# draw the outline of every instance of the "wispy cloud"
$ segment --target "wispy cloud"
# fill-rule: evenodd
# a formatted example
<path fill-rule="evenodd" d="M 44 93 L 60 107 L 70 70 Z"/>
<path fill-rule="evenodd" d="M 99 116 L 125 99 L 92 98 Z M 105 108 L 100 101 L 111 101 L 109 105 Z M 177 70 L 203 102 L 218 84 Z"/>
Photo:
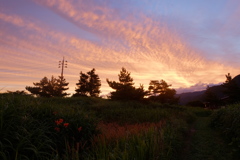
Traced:
<path fill-rule="evenodd" d="M 154 15 L 148 14 L 134 7 L 129 8 L 128 3 L 122 3 L 120 8 L 112 7 L 112 1 L 105 1 L 102 4 L 95 0 L 84 1 L 64 0 L 31 0 L 41 7 L 45 7 L 55 15 L 61 17 L 65 23 L 68 23 L 87 33 L 93 37 L 84 38 L 72 32 L 61 30 L 32 17 L 27 17 L 15 14 L 8 14 L 4 12 L 0 12 L 0 22 L 4 24 L 0 26 L 0 36 L 5 38 L 0 40 L 2 45 L 0 45 L 1 53 L 5 55 L 5 60 L 0 61 L 5 70 L 9 70 L 8 75 L 16 75 L 20 72 L 27 73 L 37 81 L 44 76 L 58 73 L 57 67 L 57 62 L 64 55 L 69 62 L 69 69 L 66 70 L 66 76 L 71 85 L 70 89 L 73 91 L 77 82 L 80 70 L 86 72 L 95 67 L 103 83 L 103 91 L 110 91 L 105 81 L 106 78 L 117 80 L 117 75 L 121 67 L 125 67 L 131 72 L 136 84 L 142 83 L 147 87 L 150 80 L 155 79 L 164 79 L 176 88 L 193 86 L 200 81 L 204 83 L 218 83 L 224 80 L 224 74 L 230 72 L 234 75 L 238 74 L 238 68 L 214 59 L 208 58 L 204 51 L 188 42 L 189 39 L 170 26 L 160 15 Z"/>

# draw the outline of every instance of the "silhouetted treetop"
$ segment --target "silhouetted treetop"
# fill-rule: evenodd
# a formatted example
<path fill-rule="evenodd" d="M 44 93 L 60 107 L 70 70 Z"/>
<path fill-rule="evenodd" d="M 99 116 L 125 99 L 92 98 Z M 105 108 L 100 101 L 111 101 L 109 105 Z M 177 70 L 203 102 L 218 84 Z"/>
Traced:
<path fill-rule="evenodd" d="M 236 79 L 232 79 L 231 75 L 230 74 L 229 72 L 226 76 L 225 74 L 226 78 L 225 83 L 222 84 L 222 85 L 224 88 L 224 92 L 228 97 L 229 95 L 229 103 L 238 102 L 240 101 L 240 88 L 238 84 L 237 83 Z"/>
<path fill-rule="evenodd" d="M 120 72 L 120 74 L 118 74 L 119 80 L 119 82 L 113 81 L 109 81 L 109 79 L 107 79 L 107 83 L 108 83 L 110 87 L 116 90 L 120 90 L 118 89 L 123 88 L 123 86 L 128 87 L 126 86 L 133 87 L 134 83 L 133 84 L 133 79 L 130 75 L 131 73 L 127 71 L 123 66 L 122 69 Z"/>
<path fill-rule="evenodd" d="M 33 94 L 34 95 L 42 97 L 63 97 L 69 95 L 65 92 L 63 91 L 68 90 L 67 85 L 68 87 L 68 84 L 64 78 L 64 77 L 55 78 L 53 75 L 50 80 L 46 77 L 40 80 L 40 82 L 33 83 L 34 87 L 26 86 L 26 90 L 27 90 Z"/>
<path fill-rule="evenodd" d="M 158 101 L 162 103 L 178 103 L 178 98 L 175 97 L 176 91 L 175 89 L 168 88 L 172 85 L 167 84 L 167 82 L 163 80 L 157 81 L 159 80 L 151 80 L 149 84 L 149 99 L 151 100 Z"/>
<path fill-rule="evenodd" d="M 80 74 L 80 78 L 78 83 L 76 83 L 77 87 L 75 91 L 77 92 L 72 96 L 76 97 L 80 96 L 84 96 L 99 97 L 100 92 L 101 82 L 99 76 L 95 73 L 95 69 L 94 68 L 86 74 L 81 71 Z"/>
<path fill-rule="evenodd" d="M 122 67 L 122 70 L 121 70 L 119 75 L 118 73 L 119 79 L 120 84 L 132 86 L 133 84 L 134 86 L 133 79 L 130 75 L 131 73 L 126 70 L 126 69 Z"/>
<path fill-rule="evenodd" d="M 111 99 L 120 100 L 139 100 L 143 99 L 143 98 L 146 94 L 146 93 L 143 88 L 143 84 L 142 86 L 141 84 L 139 88 L 135 88 L 134 86 L 133 79 L 130 75 L 130 71 L 129 73 L 123 66 L 121 70 L 120 69 L 120 74 L 118 74 L 119 80 L 119 82 L 113 81 L 108 80 L 110 79 L 106 79 L 107 82 L 111 88 L 115 90 L 114 92 L 111 92 Z"/>

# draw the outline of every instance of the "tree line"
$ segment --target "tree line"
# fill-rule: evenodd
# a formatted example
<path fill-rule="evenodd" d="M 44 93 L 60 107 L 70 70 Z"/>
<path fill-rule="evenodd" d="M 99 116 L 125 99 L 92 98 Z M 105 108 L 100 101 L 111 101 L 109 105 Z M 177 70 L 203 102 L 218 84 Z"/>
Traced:
<path fill-rule="evenodd" d="M 139 87 L 134 87 L 134 82 L 130 72 L 128 72 L 123 66 L 118 74 L 119 82 L 115 81 L 111 81 L 107 78 L 106 80 L 108 84 L 114 91 L 110 93 L 109 98 L 115 100 L 136 100 L 140 101 L 146 99 L 157 101 L 164 103 L 177 103 L 179 98 L 175 98 L 176 90 L 171 88 L 170 89 L 170 84 L 163 80 L 151 80 L 149 84 L 148 90 L 144 90 L 142 83 Z M 34 87 L 26 86 L 26 90 L 28 90 L 32 94 L 39 97 L 64 97 L 70 95 L 66 91 L 69 83 L 67 83 L 65 78 L 60 76 L 56 78 L 52 76 L 49 80 L 46 76 L 38 82 L 33 83 Z M 92 70 L 86 73 L 80 72 L 80 76 L 77 84 L 76 85 L 75 92 L 72 96 L 73 97 L 89 96 L 90 97 L 99 97 L 100 93 L 101 81 L 99 77 L 96 73 L 95 67 Z"/>

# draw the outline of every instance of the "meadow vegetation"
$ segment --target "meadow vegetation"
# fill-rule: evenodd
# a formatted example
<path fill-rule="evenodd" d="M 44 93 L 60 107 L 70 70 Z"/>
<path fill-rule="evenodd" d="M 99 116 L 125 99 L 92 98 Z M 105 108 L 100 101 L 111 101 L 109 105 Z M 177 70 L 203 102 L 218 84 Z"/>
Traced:
<path fill-rule="evenodd" d="M 145 104 L 131 101 L 127 102 L 120 102 L 88 97 L 76 98 L 36 98 L 25 95 L 1 94 L 0 122 L 1 136 L 0 145 L 0 155 L 1 159 L 129 159 L 149 157 L 152 159 L 170 159 L 176 156 L 182 143 L 182 136 L 187 129 L 188 124 L 195 117 L 183 108 L 176 106 L 164 105 L 156 103 L 149 103 Z"/>
<path fill-rule="evenodd" d="M 223 134 L 231 147 L 230 152 L 231 156 L 239 158 L 239 130 L 240 112 L 239 105 L 233 105 L 227 108 L 214 111 L 198 108 L 185 107 L 176 105 L 163 104 L 156 102 L 116 101 L 90 97 L 50 98 L 33 97 L 27 95 L 5 94 L 0 94 L 0 159 L 6 160 L 15 159 L 15 160 L 22 159 L 81 160 L 79 159 L 88 160 L 118 160 L 143 160 L 147 159 L 152 160 L 163 159 L 168 160 L 183 159 L 187 157 L 193 158 L 200 155 L 209 153 L 209 151 L 199 151 L 193 150 L 202 142 L 207 140 L 202 137 L 211 137 L 213 134 L 209 125 L 217 129 L 212 131 L 219 133 L 218 138 Z M 204 129 L 198 128 L 204 124 L 207 125 Z M 200 118 L 207 118 L 207 121 Z M 222 156 L 217 154 L 215 157 Z M 208 142 L 211 144 L 216 142 Z"/>

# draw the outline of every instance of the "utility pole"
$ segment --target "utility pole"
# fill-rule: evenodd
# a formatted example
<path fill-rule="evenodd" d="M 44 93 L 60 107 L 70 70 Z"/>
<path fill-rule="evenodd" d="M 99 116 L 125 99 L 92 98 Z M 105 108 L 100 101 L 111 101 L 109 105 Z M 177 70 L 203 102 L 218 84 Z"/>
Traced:
<path fill-rule="evenodd" d="M 61 68 L 61 78 L 60 76 L 61 81 L 61 85 L 62 87 L 63 75 L 64 68 L 67 68 L 67 61 L 64 60 L 64 56 L 62 61 L 59 61 L 59 67 L 57 68 Z"/>

